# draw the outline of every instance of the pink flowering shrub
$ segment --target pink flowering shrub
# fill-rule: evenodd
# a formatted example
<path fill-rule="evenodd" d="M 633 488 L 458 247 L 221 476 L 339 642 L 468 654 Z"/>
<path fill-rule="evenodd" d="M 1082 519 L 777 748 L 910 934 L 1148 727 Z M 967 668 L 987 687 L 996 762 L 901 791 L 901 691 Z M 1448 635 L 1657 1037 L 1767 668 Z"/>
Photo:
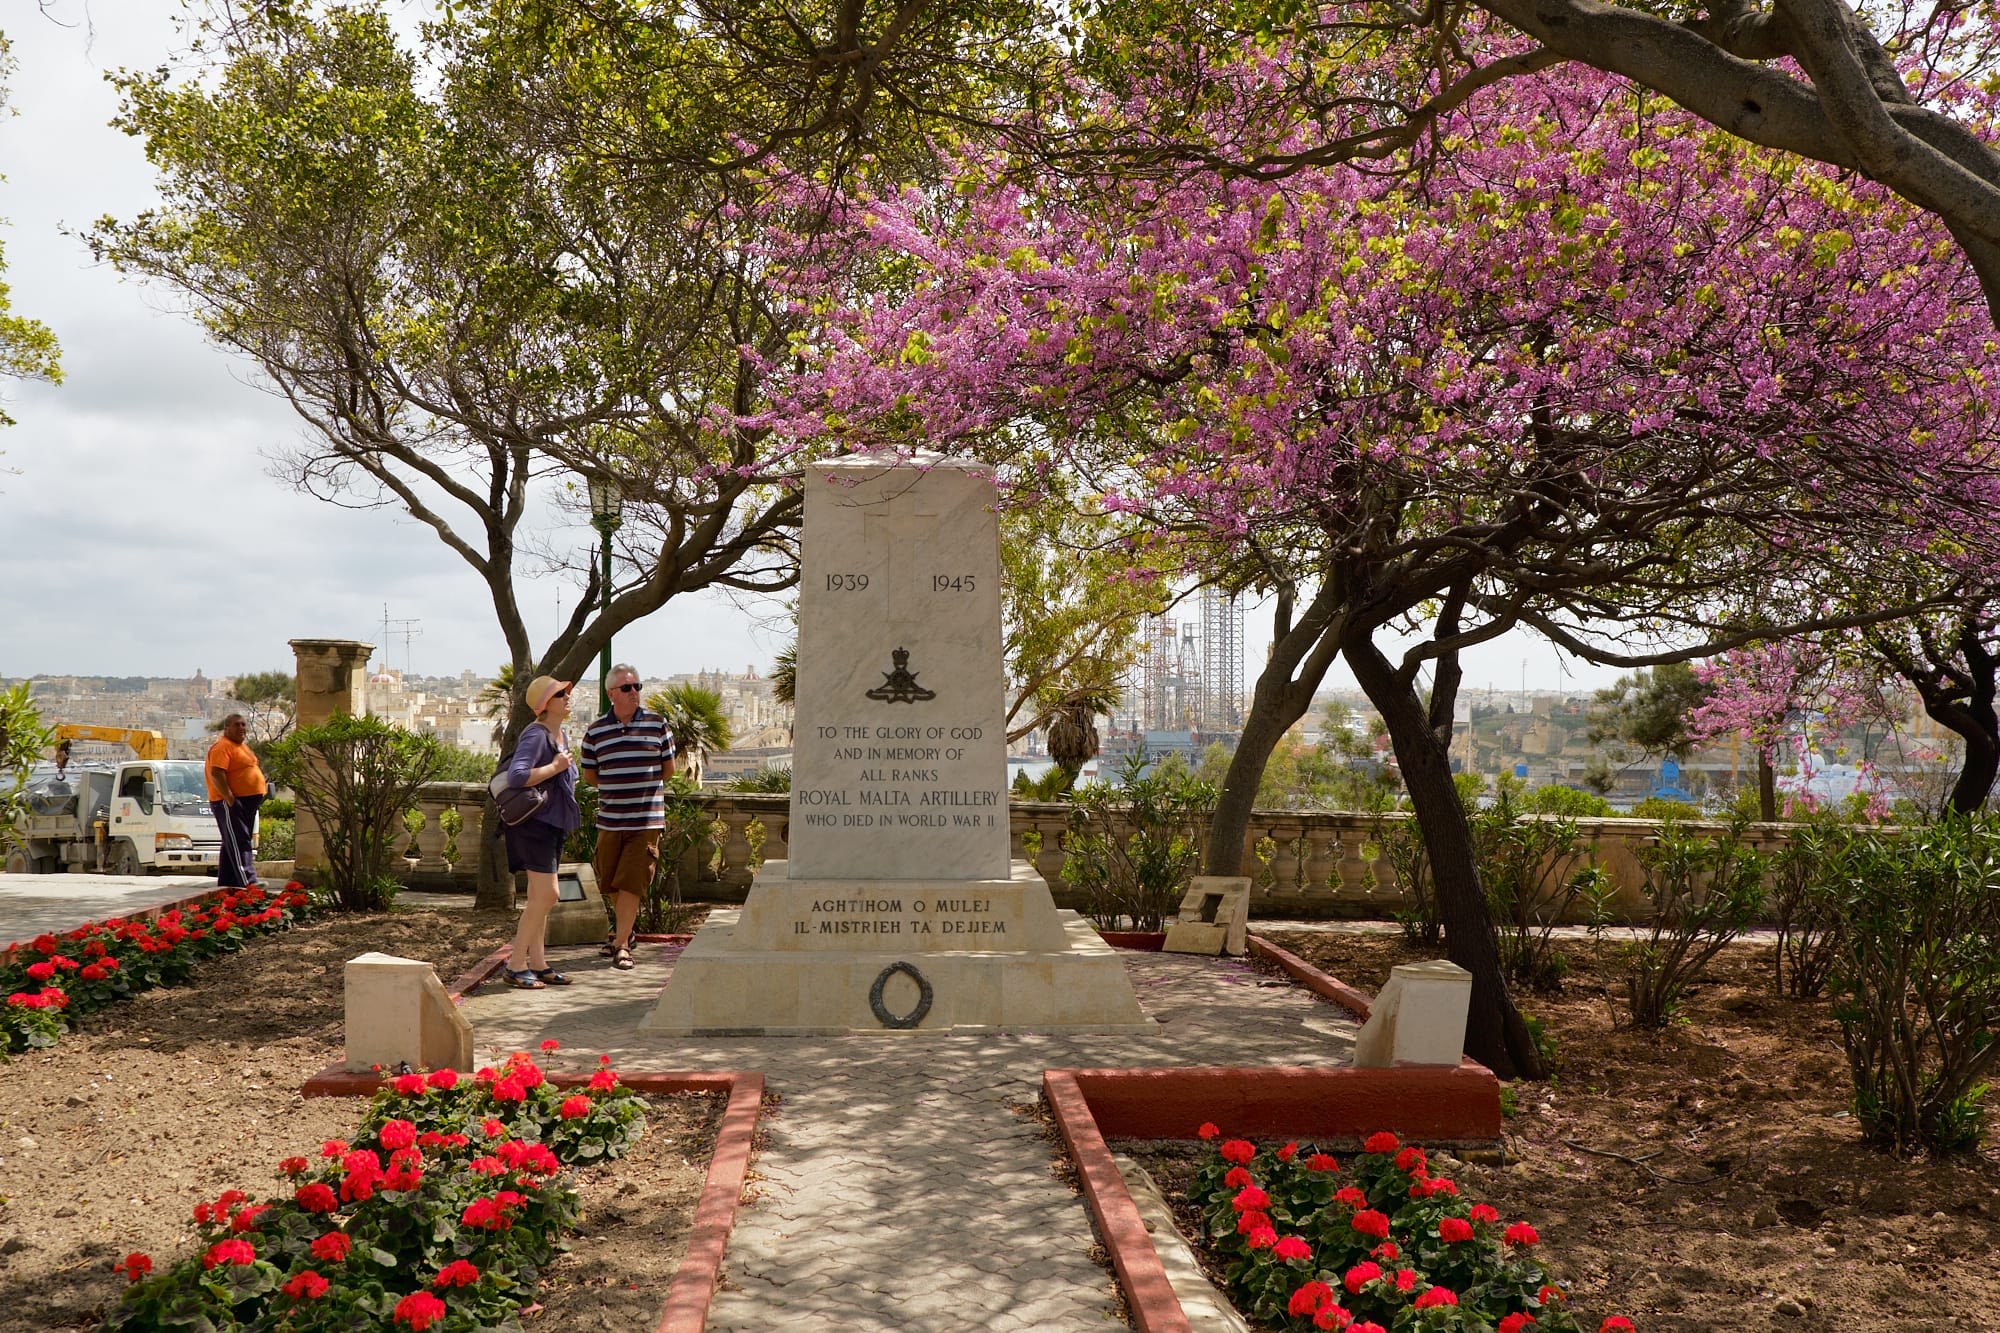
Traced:
<path fill-rule="evenodd" d="M 1504 1222 L 1497 1209 L 1465 1198 L 1454 1182 L 1432 1173 L 1425 1151 L 1386 1132 L 1368 1137 L 1362 1152 L 1344 1161 L 1291 1144 L 1270 1152 L 1238 1138 L 1221 1142 L 1198 1174 L 1191 1193 L 1203 1216 L 1207 1238 L 1242 1309 L 1270 1327 L 1292 1330 L 1491 1330 L 1576 1333 L 1584 1327 L 1533 1251 L 1541 1237 L 1527 1221 Z M 1203 1125 L 1203 1139 L 1219 1138 L 1214 1126 Z"/>
<path fill-rule="evenodd" d="M 0 966 L 0 1058 L 25 1049 L 54 1045 L 69 1018 L 85 1014 L 148 989 L 185 982 L 198 962 L 240 949 L 249 937 L 286 928 L 309 917 L 312 903 L 301 885 L 291 883 L 274 895 L 258 887 L 224 891 L 191 906 L 170 910 L 151 922 L 116 919 L 90 923 L 61 935 L 47 934 L 8 946 L 13 960 Z"/>
<path fill-rule="evenodd" d="M 643 1130 L 643 1105 L 606 1065 L 583 1092 L 558 1091 L 529 1056 L 521 1054 L 465 1080 L 448 1070 L 391 1078 L 376 1096 L 352 1142 L 335 1140 L 278 1163 L 281 1189 L 259 1201 L 234 1188 L 194 1208 L 199 1250 L 156 1273 L 150 1256 L 131 1254 L 118 1266 L 133 1282 L 104 1323 L 109 1329 L 262 1328 L 294 1330 L 471 1330 L 514 1326 L 518 1312 L 531 1303 L 539 1274 L 576 1220 L 576 1199 L 563 1168 L 621 1155 Z"/>

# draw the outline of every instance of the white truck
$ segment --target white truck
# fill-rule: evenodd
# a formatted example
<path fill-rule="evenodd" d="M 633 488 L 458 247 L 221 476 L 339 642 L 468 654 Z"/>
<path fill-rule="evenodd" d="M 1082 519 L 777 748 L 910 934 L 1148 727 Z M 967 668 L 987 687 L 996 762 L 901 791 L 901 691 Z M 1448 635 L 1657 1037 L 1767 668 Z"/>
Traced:
<path fill-rule="evenodd" d="M 15 826 L 16 840 L 6 849 L 5 873 L 97 872 L 123 875 L 214 872 L 219 858 L 220 835 L 208 802 L 202 761 L 166 759 L 164 738 L 153 732 L 77 726 L 58 727 L 57 737 L 121 741 L 141 757 L 113 763 L 76 762 L 60 773 L 52 767 L 37 772 L 27 783 L 25 809 Z"/>

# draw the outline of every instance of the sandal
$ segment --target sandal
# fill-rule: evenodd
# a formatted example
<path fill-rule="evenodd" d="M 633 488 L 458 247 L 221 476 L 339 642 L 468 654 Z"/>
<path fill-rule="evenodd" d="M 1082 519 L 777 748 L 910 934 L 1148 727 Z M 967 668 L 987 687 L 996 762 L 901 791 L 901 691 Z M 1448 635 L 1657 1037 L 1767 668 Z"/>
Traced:
<path fill-rule="evenodd" d="M 615 969 L 622 970 L 632 970 L 636 965 L 629 947 L 620 947 L 613 953 L 612 964 Z"/>
<path fill-rule="evenodd" d="M 618 951 L 619 947 L 608 941 L 598 949 L 598 956 L 607 959 L 613 959 Z"/>
<path fill-rule="evenodd" d="M 535 971 L 506 969 L 503 974 L 507 985 L 516 988 L 533 990 L 545 988 L 545 983 Z"/>
<path fill-rule="evenodd" d="M 564 986 L 572 984 L 571 979 L 552 968 L 534 969 L 531 974 L 541 984 L 547 986 Z"/>

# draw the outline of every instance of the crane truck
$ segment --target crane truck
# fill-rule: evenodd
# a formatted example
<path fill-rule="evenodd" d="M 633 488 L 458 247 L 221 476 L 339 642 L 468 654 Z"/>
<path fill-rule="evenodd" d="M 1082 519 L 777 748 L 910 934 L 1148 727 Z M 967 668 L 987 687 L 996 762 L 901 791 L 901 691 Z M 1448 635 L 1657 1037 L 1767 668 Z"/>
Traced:
<path fill-rule="evenodd" d="M 28 781 L 24 812 L 15 825 L 16 842 L 6 850 L 5 873 L 97 872 L 124 875 L 213 872 L 219 859 L 220 835 L 209 805 L 201 760 L 168 760 L 166 737 L 155 731 L 64 723 L 55 729 L 56 739 L 102 741 L 125 745 L 135 757 L 111 763 L 75 762 L 66 773 L 42 771 Z"/>

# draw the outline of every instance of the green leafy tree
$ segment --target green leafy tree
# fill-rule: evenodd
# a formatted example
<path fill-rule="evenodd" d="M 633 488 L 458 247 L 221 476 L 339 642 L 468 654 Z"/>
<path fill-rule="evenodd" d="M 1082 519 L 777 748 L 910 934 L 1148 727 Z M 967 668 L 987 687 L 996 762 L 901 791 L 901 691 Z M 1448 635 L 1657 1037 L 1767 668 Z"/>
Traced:
<path fill-rule="evenodd" d="M 315 726 L 297 729 L 273 747 L 268 759 L 271 778 L 295 791 L 297 803 L 311 813 L 318 825 L 325 847 L 325 886 L 332 901 L 344 911 L 375 910 L 389 906 L 399 885 L 390 871 L 400 850 L 400 834 L 419 787 L 436 779 L 443 765 L 442 745 L 434 738 L 411 733 L 374 718 L 342 715 Z"/>
<path fill-rule="evenodd" d="M 24 785 L 32 767 L 53 741 L 54 728 L 44 724 L 30 697 L 31 686 L 24 682 L 0 693 L 0 850 L 5 850 L 17 841 L 14 825 L 24 805 Z"/>
<path fill-rule="evenodd" d="M 269 747 L 290 732 L 296 720 L 296 679 L 294 673 L 282 671 L 265 671 L 239 674 L 225 696 L 243 706 L 235 711 L 243 713 L 247 726 L 249 747 L 261 757 L 269 753 Z M 221 721 L 209 723 L 208 731 L 221 731 Z"/>
<path fill-rule="evenodd" d="M 664 717 L 675 738 L 681 762 L 692 765 L 697 778 L 707 755 L 728 749 L 732 739 L 731 728 L 717 692 L 684 681 L 658 690 L 646 697 L 646 706 Z"/>
<path fill-rule="evenodd" d="M 62 378 L 58 344 L 52 332 L 42 324 L 11 312 L 10 288 L 0 280 L 0 376 L 60 383 Z M 6 101 L 5 78 L 13 69 L 9 45 L 4 35 L 0 35 L 0 112 L 4 112 Z M 0 407 L 0 426 L 13 425 L 15 420 Z M 5 273 L 4 249 L 0 249 L 0 275 Z"/>

